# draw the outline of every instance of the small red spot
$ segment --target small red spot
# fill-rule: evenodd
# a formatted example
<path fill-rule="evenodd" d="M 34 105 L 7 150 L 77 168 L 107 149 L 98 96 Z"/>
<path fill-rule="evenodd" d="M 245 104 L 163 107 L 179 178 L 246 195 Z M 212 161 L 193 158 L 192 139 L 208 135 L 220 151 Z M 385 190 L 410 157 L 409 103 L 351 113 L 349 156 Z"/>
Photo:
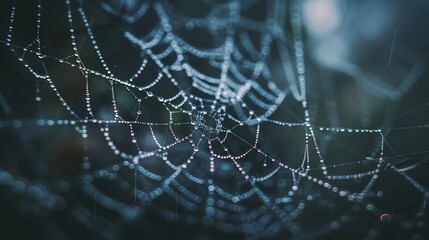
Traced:
<path fill-rule="evenodd" d="M 386 222 L 390 219 L 390 215 L 386 213 L 382 214 L 380 216 L 380 221 L 385 222 Z"/>

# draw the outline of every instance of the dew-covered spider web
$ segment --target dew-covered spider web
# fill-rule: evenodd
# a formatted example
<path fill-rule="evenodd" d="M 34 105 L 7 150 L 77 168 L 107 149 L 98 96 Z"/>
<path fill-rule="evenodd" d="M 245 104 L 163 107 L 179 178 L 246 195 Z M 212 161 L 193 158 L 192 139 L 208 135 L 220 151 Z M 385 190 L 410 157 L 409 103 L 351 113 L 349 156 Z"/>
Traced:
<path fill-rule="evenodd" d="M 39 1 L 5 1 L 1 3 L 1 49 L 2 59 L 0 89 L 0 177 L 1 209 L 13 218 L 2 223 L 2 232 L 23 237 L 25 232 L 17 233 L 19 226 L 33 226 L 31 233 L 41 239 L 173 239 L 240 239 L 244 238 L 325 239 L 425 239 L 427 227 L 429 136 L 428 86 L 426 67 L 427 28 L 407 13 L 415 11 L 416 16 L 428 6 L 412 2 L 408 8 L 395 1 L 365 1 L 358 3 L 329 0 L 210 1 L 85 1 L 81 0 Z"/>

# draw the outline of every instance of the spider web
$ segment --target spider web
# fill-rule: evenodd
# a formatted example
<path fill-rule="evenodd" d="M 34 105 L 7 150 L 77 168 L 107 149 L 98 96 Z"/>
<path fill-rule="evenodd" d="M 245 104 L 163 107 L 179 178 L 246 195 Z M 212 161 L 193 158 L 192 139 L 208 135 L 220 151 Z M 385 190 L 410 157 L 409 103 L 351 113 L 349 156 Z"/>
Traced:
<path fill-rule="evenodd" d="M 43 1 L 33 3 L 13 2 L 7 4 L 8 17 L 2 44 L 18 64 L 19 72 L 25 72 L 24 80 L 5 79 L 0 87 L 2 116 L 0 127 L 6 136 L 18 134 L 18 143 L 28 155 L 9 149 L 2 157 L 26 162 L 24 170 L 5 160 L 0 173 L 0 184 L 35 203 L 36 207 L 58 211 L 69 210 L 73 219 L 92 229 L 96 221 L 109 222 L 113 213 L 130 222 L 154 215 L 160 216 L 170 222 L 192 226 L 201 226 L 235 236 L 258 238 L 281 236 L 299 239 L 341 235 L 355 224 L 359 224 L 358 234 L 375 238 L 382 235 L 383 224 L 396 224 L 405 232 L 424 231 L 426 203 L 429 195 L 425 174 L 428 151 L 423 139 L 427 138 L 427 108 L 420 110 L 421 99 L 409 113 L 401 104 L 418 83 L 424 68 L 424 63 L 406 52 L 388 63 L 396 67 L 386 76 L 366 65 L 343 60 L 323 63 L 332 71 L 330 76 L 317 75 L 318 64 L 308 57 L 301 1 L 267 1 L 199 2 L 194 5 L 161 1 L 90 2 L 66 0 L 55 4 Z M 409 210 L 391 203 L 392 196 L 411 206 Z M 352 106 L 367 112 L 355 117 Z M 23 86 L 30 88 L 21 97 L 16 92 Z M 70 196 L 73 192 L 82 192 L 85 199 Z M 96 232 L 107 238 L 108 232 L 100 228 Z M 372 105 L 378 105 L 379 112 L 369 112 Z M 334 74 L 346 80 L 336 82 Z M 363 94 L 362 98 L 353 98 L 354 94 Z M 3 149 L 13 143 L 4 142 Z"/>

